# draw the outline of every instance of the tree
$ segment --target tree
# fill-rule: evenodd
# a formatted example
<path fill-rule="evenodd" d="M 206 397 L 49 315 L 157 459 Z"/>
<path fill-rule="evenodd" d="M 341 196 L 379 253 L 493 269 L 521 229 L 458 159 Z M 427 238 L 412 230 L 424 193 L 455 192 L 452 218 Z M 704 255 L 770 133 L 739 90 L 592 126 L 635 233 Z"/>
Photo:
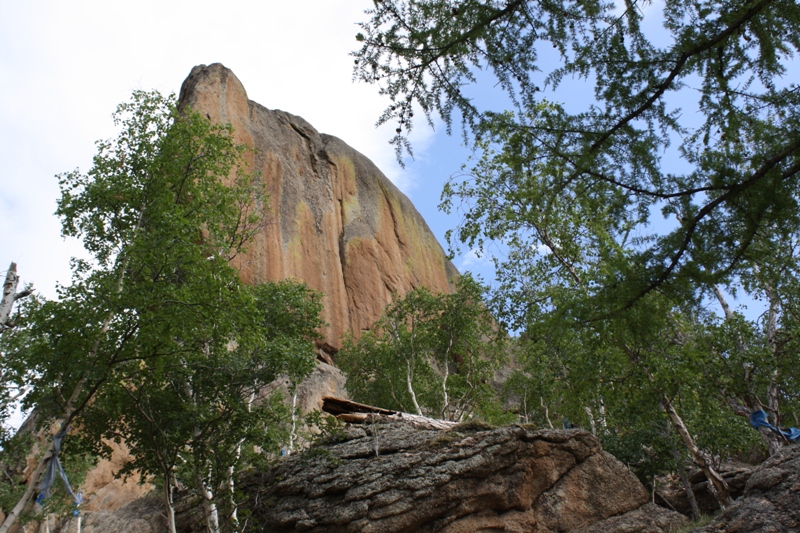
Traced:
<path fill-rule="evenodd" d="M 32 289 L 27 288 L 20 292 L 15 292 L 19 281 L 17 273 L 17 267 L 16 263 L 12 262 L 9 267 L 6 273 L 6 277 L 3 286 L 2 300 L 0 300 L 0 333 L 10 326 L 9 321 L 14 303 L 18 300 L 24 298 L 32 293 Z"/>
<path fill-rule="evenodd" d="M 680 466 L 684 457 L 688 457 L 710 480 L 710 489 L 723 507 L 730 503 L 727 485 L 717 471 L 717 457 L 743 457 L 757 441 L 759 435 L 729 409 L 724 388 L 720 387 L 720 376 L 724 374 L 719 356 L 707 348 L 709 344 L 726 344 L 717 337 L 713 316 L 696 308 L 682 308 L 662 295 L 654 293 L 641 299 L 613 320 L 599 321 L 582 328 L 575 328 L 572 324 L 549 321 L 532 325 L 521 340 L 517 358 L 518 370 L 506 384 L 511 397 L 532 421 L 565 420 L 588 428 L 601 439 L 605 448 L 629 464 L 645 483 Z M 739 376 L 728 376 L 727 386 Z"/>
<path fill-rule="evenodd" d="M 19 280 L 16 263 L 12 262 L 7 271 L 3 286 L 2 299 L 0 299 L 0 336 L 8 328 L 13 327 L 13 323 L 10 319 L 12 314 L 13 307 L 16 301 L 24 298 L 32 294 L 32 290 L 29 286 L 20 292 L 16 291 Z M 9 387 L 4 386 L 0 393 L 0 448 L 4 448 L 10 436 L 4 424 L 9 417 L 10 411 L 18 397 L 23 394 L 25 390 L 19 390 L 15 392 Z M 14 383 L 14 379 L 8 374 L 11 369 L 0 367 L 0 384 Z"/>
<path fill-rule="evenodd" d="M 355 77 L 378 86 L 391 101 L 379 122 L 399 121 L 396 148 L 409 147 L 405 136 L 413 124 L 413 105 L 418 105 L 429 122 L 438 114 L 449 127 L 459 118 L 479 153 L 479 164 L 462 180 L 454 179 L 444 191 L 445 208 L 463 200 L 464 218 L 455 239 L 481 251 L 487 241 L 500 240 L 509 249 L 506 259 L 498 259 L 498 270 L 513 313 L 552 309 L 554 294 L 574 291 L 595 301 L 586 320 L 622 309 L 657 288 L 693 296 L 695 291 L 710 291 L 710 283 L 732 283 L 760 257 L 766 247 L 753 244 L 772 242 L 771 228 L 779 225 L 796 235 L 800 170 L 800 88 L 784 76 L 792 72 L 792 55 L 800 50 L 800 6 L 790 0 L 627 2 L 622 5 L 591 0 L 571 2 L 534 2 L 527 0 L 377 0 L 357 38 L 363 45 L 356 53 Z M 555 99 L 566 81 L 585 84 L 588 105 L 577 111 L 543 97 L 542 86 Z M 479 108 L 470 92 L 473 83 L 494 84 L 493 75 L 510 110 Z M 559 64 L 549 67 L 546 56 L 557 54 Z"/>
<path fill-rule="evenodd" d="M 451 420 L 461 421 L 478 414 L 493 417 L 499 409 L 495 404 L 496 393 L 491 382 L 505 359 L 505 333 L 496 323 L 483 302 L 485 287 L 466 274 L 457 280 L 455 293 L 435 295 L 423 287 L 412 290 L 389 306 L 380 320 L 357 341 L 349 337 L 338 355 L 338 361 L 348 377 L 348 389 L 355 399 L 383 407 Z"/>
<path fill-rule="evenodd" d="M 218 309 L 225 314 L 214 319 L 214 326 L 225 333 L 218 337 L 200 339 L 201 344 L 175 358 L 148 357 L 136 362 L 136 368 L 117 373 L 123 380 L 86 409 L 83 419 L 88 431 L 82 432 L 81 438 L 98 443 L 104 438 L 126 443 L 134 457 L 125 467 L 126 472 L 137 470 L 146 476 L 160 479 L 170 513 L 174 486 L 182 485 L 194 488 L 202 501 L 210 531 L 219 532 L 221 522 L 218 507 L 223 508 L 233 530 L 239 530 L 234 479 L 240 468 L 245 443 L 256 445 L 265 452 L 274 452 L 288 440 L 288 411 L 281 394 L 267 394 L 268 386 L 279 379 L 299 382 L 313 370 L 315 356 L 313 340 L 318 336 L 321 306 L 319 296 L 300 283 L 284 281 L 256 286 L 240 286 L 237 290 L 243 293 L 235 309 Z M 218 496 L 223 487 L 228 494 L 227 503 Z M 229 322 L 236 330 L 235 334 L 223 325 Z"/>
<path fill-rule="evenodd" d="M 465 246 L 484 254 L 492 244 L 498 279 L 492 305 L 498 317 L 537 346 L 532 366 L 512 381 L 529 414 L 531 398 L 551 418 L 550 406 L 581 417 L 579 406 L 597 413 L 602 399 L 608 422 L 616 412 L 633 411 L 645 391 L 648 405 L 663 410 L 698 464 L 708 462 L 698 453 L 722 447 L 721 426 L 740 441 L 749 429 L 731 415 L 731 405 L 746 417 L 762 403 L 780 420 L 779 406 L 795 402 L 790 342 L 795 336 L 791 293 L 796 295 L 800 162 L 800 89 L 793 78 L 793 57 L 800 49 L 800 6 L 787 0 L 636 2 L 493 0 L 377 0 L 356 38 L 363 44 L 355 54 L 355 78 L 377 85 L 390 102 L 378 122 L 400 121 L 394 143 L 401 156 L 418 106 L 429 123 L 440 117 L 449 129 L 460 119 L 466 143 L 474 147 L 476 162 L 444 186 L 442 208 L 461 212 L 462 220 L 450 237 L 452 247 Z M 720 290 L 761 295 L 768 303 L 766 325 L 728 323 L 722 329 L 700 311 Z M 599 369 L 607 379 L 637 383 L 638 389 L 602 386 L 586 379 Z M 582 87 L 583 105 L 558 102 L 560 89 Z M 490 84 L 500 93 L 498 108 L 479 107 Z M 537 367 L 563 381 L 530 383 Z M 740 354 L 731 339 L 754 339 Z M 580 405 L 566 396 L 566 390 L 580 391 Z M 706 429 L 695 440 L 685 427 Z M 713 374 L 699 370 L 713 358 Z M 673 347 L 674 333 L 684 340 Z"/>
<path fill-rule="evenodd" d="M 81 238 L 93 260 L 73 260 L 73 284 L 60 287 L 58 301 L 29 300 L 16 321 L 16 327 L 2 336 L 3 365 L 28 392 L 22 401 L 27 407 L 35 406 L 43 418 L 56 418 L 63 434 L 79 416 L 93 414 L 81 420 L 82 431 L 96 435 L 124 426 L 132 431 L 145 423 L 124 409 L 125 420 L 115 420 L 99 414 L 120 413 L 118 402 L 140 391 L 153 393 L 139 413 L 143 417 L 167 399 L 167 387 L 193 386 L 197 396 L 186 423 L 200 428 L 217 408 L 220 390 L 241 410 L 262 374 L 252 372 L 246 383 L 228 383 L 260 360 L 251 353 L 241 360 L 235 348 L 274 350 L 257 336 L 264 335 L 264 324 L 253 324 L 254 316 L 265 317 L 253 292 L 244 288 L 229 262 L 261 226 L 266 200 L 255 177 L 244 172 L 243 148 L 233 141 L 230 125 L 214 125 L 189 109 L 178 111 L 173 98 L 136 90 L 130 103 L 120 105 L 113 117 L 120 133 L 115 140 L 98 142 L 98 152 L 87 175 L 76 171 L 59 176 L 62 192 L 56 213 L 62 218 L 64 236 Z M 0 532 L 5 533 L 31 501 L 45 467 L 56 453 L 52 442 L 32 476 L 24 496 L 8 514 Z M 308 350 L 295 352 L 294 358 L 308 357 Z M 291 325 L 304 333 L 307 323 Z M 279 327 L 278 342 L 289 342 L 281 332 Z M 214 370 L 218 371 L 221 383 L 214 383 Z M 308 319 L 310 315 L 301 313 L 297 318 Z"/>

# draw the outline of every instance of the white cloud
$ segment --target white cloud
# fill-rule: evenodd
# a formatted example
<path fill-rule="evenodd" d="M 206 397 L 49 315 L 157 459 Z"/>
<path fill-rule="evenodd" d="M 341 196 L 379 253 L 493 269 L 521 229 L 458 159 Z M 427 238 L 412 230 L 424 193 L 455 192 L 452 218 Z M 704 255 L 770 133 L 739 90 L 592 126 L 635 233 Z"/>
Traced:
<path fill-rule="evenodd" d="M 491 258 L 482 253 L 476 249 L 472 249 L 461 256 L 461 260 L 458 269 L 463 272 L 466 271 L 470 271 L 478 267 L 483 267 L 490 266 L 492 263 Z"/>
<path fill-rule="evenodd" d="M 136 2 L 30 0 L 4 3 L 0 10 L 0 78 L 4 81 L 0 89 L 0 225 L 3 229 L 0 270 L 16 260 L 23 281 L 33 281 L 47 296 L 54 296 L 55 281 L 69 282 L 68 258 L 81 252 L 79 243 L 62 241 L 59 222 L 53 215 L 59 193 L 54 174 L 78 168 L 89 170 L 96 140 L 114 136 L 110 115 L 118 103 L 127 100 L 131 90 L 141 88 L 176 92 L 194 65 L 221 62 L 233 70 L 243 83 L 250 98 L 269 108 L 282 109 L 305 118 L 321 132 L 335 135 L 369 157 L 406 193 L 420 186 L 420 176 L 399 167 L 389 142 L 395 126 L 373 127 L 385 104 L 376 87 L 352 82 L 353 59 L 347 54 L 356 48 L 357 21 L 364 20 L 363 10 L 373 5 L 370 0 L 306 0 L 295 2 L 228 2 L 143 0 Z M 418 157 L 422 157 L 434 134 L 421 122 L 411 136 Z"/>

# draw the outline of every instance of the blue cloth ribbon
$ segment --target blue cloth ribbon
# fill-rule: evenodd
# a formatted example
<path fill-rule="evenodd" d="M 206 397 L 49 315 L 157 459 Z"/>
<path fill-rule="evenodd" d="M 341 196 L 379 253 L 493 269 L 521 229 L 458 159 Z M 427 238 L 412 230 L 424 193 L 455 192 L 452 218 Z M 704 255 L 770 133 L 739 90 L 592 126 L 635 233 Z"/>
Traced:
<path fill-rule="evenodd" d="M 57 472 L 62 481 L 65 489 L 71 498 L 76 508 L 82 503 L 82 494 L 80 491 L 76 494 L 71 487 L 66 474 L 60 461 L 59 456 L 62 441 L 66 435 L 68 428 L 65 427 L 53 437 L 54 451 L 39 486 L 39 494 L 36 499 L 36 503 L 41 505 L 49 496 Z"/>
<path fill-rule="evenodd" d="M 749 419 L 751 426 L 756 429 L 761 427 L 765 427 L 789 440 L 793 442 L 800 442 L 800 429 L 796 428 L 789 428 L 786 430 L 781 430 L 769 423 L 768 418 L 768 414 L 762 409 L 751 413 Z"/>

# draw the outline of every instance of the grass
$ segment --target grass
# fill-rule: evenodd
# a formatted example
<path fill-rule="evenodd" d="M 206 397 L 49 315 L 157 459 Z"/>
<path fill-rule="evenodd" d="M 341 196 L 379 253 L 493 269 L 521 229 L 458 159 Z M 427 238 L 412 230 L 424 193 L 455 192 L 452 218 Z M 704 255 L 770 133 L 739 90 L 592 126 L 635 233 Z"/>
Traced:
<path fill-rule="evenodd" d="M 710 523 L 714 517 L 709 515 L 702 515 L 697 519 L 692 521 L 687 524 L 674 529 L 670 529 L 670 533 L 688 533 L 696 528 L 702 527 Z"/>

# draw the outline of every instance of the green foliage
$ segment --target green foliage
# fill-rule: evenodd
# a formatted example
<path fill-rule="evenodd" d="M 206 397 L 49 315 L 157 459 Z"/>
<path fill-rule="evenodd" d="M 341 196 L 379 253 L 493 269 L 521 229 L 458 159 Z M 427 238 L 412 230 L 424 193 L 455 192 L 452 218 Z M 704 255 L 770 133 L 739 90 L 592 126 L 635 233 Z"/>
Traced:
<path fill-rule="evenodd" d="M 134 456 L 126 471 L 137 469 L 172 486 L 176 476 L 187 486 L 205 485 L 215 492 L 256 446 L 263 450 L 275 449 L 284 437 L 288 409 L 278 395 L 263 396 L 260 389 L 279 377 L 296 384 L 314 368 L 313 341 L 320 324 L 320 298 L 306 287 L 290 281 L 253 287 L 244 286 L 230 262 L 260 227 L 267 200 L 256 177 L 245 172 L 244 148 L 233 141 L 231 126 L 214 125 L 190 109 L 177 110 L 173 97 L 136 91 L 130 103 L 120 105 L 113 117 L 120 133 L 115 140 L 99 142 L 92 169 L 86 175 L 76 171 L 60 176 L 62 195 L 58 208 L 65 236 L 81 238 L 93 261 L 74 260 L 74 283 L 60 287 L 58 301 L 30 298 L 23 303 L 17 327 L 2 336 L 3 374 L 27 390 L 23 405 L 36 408 L 42 418 L 59 417 L 65 426 L 80 416 L 81 440 L 68 439 L 97 454 L 108 451 L 101 438 L 125 440 Z"/>
<path fill-rule="evenodd" d="M 665 427 L 664 402 L 677 408 L 702 447 L 725 458 L 752 447 L 755 434 L 740 416 L 765 406 L 780 420 L 797 419 L 796 311 L 800 214 L 800 89 L 790 77 L 799 45 L 800 7 L 792 1 L 628 2 L 623 5 L 592 1 L 549 3 L 527 1 L 381 0 L 360 26 L 355 77 L 377 85 L 390 101 L 379 122 L 400 121 L 395 143 L 400 157 L 413 123 L 413 107 L 419 105 L 429 123 L 438 116 L 448 125 L 461 118 L 465 141 L 476 149 L 475 165 L 444 185 L 442 208 L 461 212 L 461 224 L 450 235 L 451 246 L 485 252 L 492 246 L 498 280 L 491 305 L 499 318 L 521 334 L 514 373 L 506 383 L 505 394 L 525 420 L 558 426 L 563 418 L 614 437 L 608 443 L 633 460 Z M 704 307 L 721 289 L 762 299 L 769 307 L 763 321 L 748 321 L 727 312 L 725 321 L 716 320 Z M 571 91 L 585 95 L 585 105 L 555 101 L 568 79 Z M 501 99 L 473 98 L 477 84 L 500 93 Z M 654 471 L 669 458 L 659 451 L 645 470 Z M 507 110 L 480 108 L 484 101 L 503 102 Z"/>
<path fill-rule="evenodd" d="M 18 434 L 3 441 L 0 451 L 0 480 L 0 509 L 11 509 L 22 495 L 26 487 L 22 482 L 27 464 L 27 457 L 33 447 L 34 441 L 32 434 Z"/>
<path fill-rule="evenodd" d="M 322 411 L 313 410 L 305 415 L 304 420 L 306 426 L 310 428 L 316 428 L 308 440 L 312 441 L 312 445 L 323 445 L 334 444 L 344 441 L 346 437 L 344 429 L 346 425 L 335 417 L 322 412 Z"/>
<path fill-rule="evenodd" d="M 519 412 L 523 420 L 541 426 L 561 427 L 564 420 L 595 433 L 608 451 L 624 462 L 646 483 L 651 483 L 654 475 L 663 475 L 675 469 L 677 453 L 680 461 L 691 460 L 665 412 L 662 401 L 665 397 L 677 410 L 700 448 L 721 459 L 745 459 L 754 447 L 761 448 L 759 433 L 750 428 L 746 419 L 735 415 L 727 403 L 734 389 L 725 390 L 721 383 L 741 383 L 739 359 L 728 361 L 706 348 L 720 340 L 716 329 L 718 320 L 712 316 L 702 317 L 680 308 L 664 296 L 651 294 L 641 299 L 628 310 L 617 315 L 615 320 L 591 323 L 580 329 L 554 320 L 533 324 L 522 337 L 515 340 L 515 369 L 504 388 L 506 404 Z M 753 338 L 754 349 L 759 343 Z"/>
<path fill-rule="evenodd" d="M 215 126 L 193 113 L 178 114 L 172 99 L 153 93 L 135 92 L 131 103 L 121 105 L 113 117 L 121 132 L 117 140 L 99 142 L 93 168 L 86 176 L 76 171 L 60 176 L 62 195 L 57 213 L 62 217 L 64 236 L 81 237 L 94 262 L 74 260 L 74 283 L 59 287 L 59 301 L 27 300 L 18 327 L 3 338 L 6 365 L 18 369 L 16 376 L 30 387 L 24 405 L 53 406 L 46 414 L 59 413 L 80 383 L 86 383 L 74 404 L 80 410 L 100 387 L 119 381 L 122 368 L 136 368 L 140 362 L 197 350 L 210 337 L 219 345 L 227 343 L 226 333 L 233 328 L 240 299 L 239 280 L 227 260 L 240 250 L 245 238 L 258 228 L 264 200 L 256 196 L 254 177 L 234 170 L 241 161 L 242 148 L 233 143 L 229 127 Z M 230 188 L 220 181 L 230 177 Z"/>
<path fill-rule="evenodd" d="M 461 202 L 465 219 L 453 239 L 479 249 L 490 241 L 502 241 L 509 253 L 497 261 L 506 300 L 514 314 L 564 309 L 569 292 L 593 302 L 582 310 L 592 318 L 622 308 L 658 287 L 691 296 L 698 288 L 691 283 L 728 282 L 754 258 L 768 257 L 764 251 L 780 242 L 774 232 L 797 234 L 800 137 L 800 89 L 783 78 L 790 71 L 793 54 L 800 52 L 800 6 L 789 0 L 773 2 L 681 1 L 650 6 L 648 2 L 606 3 L 595 1 L 550 4 L 523 0 L 503 1 L 387 0 L 376 3 L 361 27 L 355 77 L 378 86 L 391 101 L 379 122 L 398 120 L 403 128 L 395 140 L 399 150 L 413 122 L 412 104 L 419 105 L 429 121 L 438 114 L 448 125 L 460 115 L 467 138 L 474 140 L 479 162 L 464 179 L 456 178 L 444 191 L 444 205 L 448 210 Z M 586 106 L 576 111 L 542 98 L 541 85 L 556 93 L 566 80 L 586 93 Z M 479 82 L 499 89 L 512 111 L 480 109 L 470 87 Z M 667 159 L 679 160 L 681 165 L 664 165 Z M 653 228 L 659 212 L 665 221 Z"/>
<path fill-rule="evenodd" d="M 423 287 L 413 290 L 389 306 L 380 320 L 356 342 L 351 336 L 337 357 L 341 367 L 348 376 L 348 389 L 356 400 L 387 408 L 455 420 L 463 420 L 479 413 L 484 416 L 500 416 L 491 382 L 496 371 L 504 361 L 505 332 L 499 328 L 483 303 L 485 288 L 469 276 L 462 276 L 457 280 L 455 293 L 435 295 Z"/>

